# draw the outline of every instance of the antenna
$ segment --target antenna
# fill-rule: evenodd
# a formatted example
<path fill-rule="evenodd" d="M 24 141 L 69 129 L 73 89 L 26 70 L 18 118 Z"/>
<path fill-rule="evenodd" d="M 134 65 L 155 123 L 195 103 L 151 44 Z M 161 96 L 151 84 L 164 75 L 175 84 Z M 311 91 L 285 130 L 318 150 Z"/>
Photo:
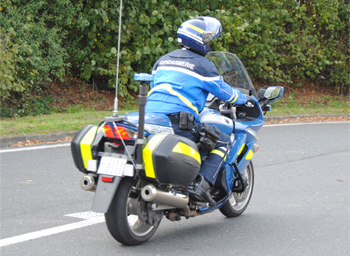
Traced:
<path fill-rule="evenodd" d="M 122 0 L 120 0 L 119 20 L 118 41 L 117 58 L 116 69 L 116 87 L 115 91 L 114 108 L 112 116 L 106 117 L 105 116 L 105 121 L 108 122 L 115 122 L 119 121 L 126 120 L 126 116 L 118 116 L 118 86 L 119 68 L 119 64 L 120 48 L 120 44 L 122 24 L 121 22 L 122 16 Z"/>
<path fill-rule="evenodd" d="M 118 116 L 118 87 L 119 69 L 119 65 L 120 47 L 121 32 L 122 26 L 122 0 L 120 0 L 119 18 L 118 43 L 117 55 L 116 72 L 116 85 L 115 94 L 114 105 L 113 116 L 116 117 Z"/>

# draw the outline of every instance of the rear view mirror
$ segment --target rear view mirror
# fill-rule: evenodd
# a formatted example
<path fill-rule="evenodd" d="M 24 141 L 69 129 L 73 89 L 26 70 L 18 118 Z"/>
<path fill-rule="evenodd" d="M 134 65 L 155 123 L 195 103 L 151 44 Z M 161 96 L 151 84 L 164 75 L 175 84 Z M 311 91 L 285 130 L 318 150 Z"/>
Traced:
<path fill-rule="evenodd" d="M 284 91 L 284 87 L 280 86 L 272 86 L 270 87 L 263 87 L 259 89 L 258 94 L 258 98 L 259 104 L 263 112 L 264 111 L 269 111 L 271 110 L 271 106 L 269 104 L 271 103 L 282 96 Z"/>
<path fill-rule="evenodd" d="M 281 87 L 270 87 L 265 91 L 264 96 L 267 99 L 274 99 L 278 97 L 280 95 Z"/>
<path fill-rule="evenodd" d="M 284 88 L 281 86 L 274 86 L 270 87 L 263 87 L 259 89 L 258 94 L 258 98 L 259 102 L 264 101 L 262 100 L 267 100 L 270 102 L 271 102 L 276 99 L 280 98 L 283 94 Z"/>

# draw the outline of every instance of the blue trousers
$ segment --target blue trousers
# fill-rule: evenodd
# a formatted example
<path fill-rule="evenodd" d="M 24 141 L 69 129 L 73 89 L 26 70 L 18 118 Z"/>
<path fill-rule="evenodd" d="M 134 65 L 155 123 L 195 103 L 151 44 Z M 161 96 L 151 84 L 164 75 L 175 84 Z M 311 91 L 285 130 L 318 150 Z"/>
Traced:
<path fill-rule="evenodd" d="M 231 140 L 229 136 L 220 132 L 219 139 L 216 144 L 214 149 L 210 152 L 208 156 L 204 162 L 201 166 L 200 173 L 208 182 L 214 185 L 219 173 L 221 167 L 226 158 L 227 154 L 229 153 L 232 148 Z M 181 130 L 178 124 L 172 124 L 175 134 L 188 138 L 195 142 L 198 142 L 198 140 L 190 130 Z M 195 126 L 200 132 L 203 125 L 199 122 L 195 120 Z M 213 132 L 215 132 L 213 126 L 209 126 Z"/>

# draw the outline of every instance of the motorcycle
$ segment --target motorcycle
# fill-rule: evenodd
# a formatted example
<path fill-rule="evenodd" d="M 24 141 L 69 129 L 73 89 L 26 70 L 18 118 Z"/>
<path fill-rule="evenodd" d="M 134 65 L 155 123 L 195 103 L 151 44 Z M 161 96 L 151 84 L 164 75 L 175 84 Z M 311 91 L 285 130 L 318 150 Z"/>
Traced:
<path fill-rule="evenodd" d="M 198 175 L 201 163 L 205 160 L 207 153 L 203 148 L 204 143 L 218 135 L 205 128 L 201 133 L 200 143 L 196 143 L 186 138 L 174 134 L 169 116 L 163 114 L 145 113 L 145 107 L 147 99 L 147 83 L 153 81 L 153 76 L 146 74 L 135 74 L 134 79 L 140 82 L 139 111 L 117 116 L 106 117 L 99 125 L 87 125 L 74 138 L 71 144 L 72 155 L 77 169 L 85 174 L 80 183 L 83 190 L 95 192 L 92 208 L 94 212 L 104 213 L 107 227 L 111 235 L 119 242 L 126 245 L 136 245 L 144 243 L 154 235 L 164 216 L 171 221 L 191 218 L 218 210 L 227 217 L 238 217 L 246 210 L 252 195 L 254 183 L 253 155 L 258 151 L 257 133 L 264 123 L 263 113 L 271 110 L 270 103 L 282 96 L 284 88 L 280 86 L 262 87 L 257 93 L 243 64 L 235 54 L 224 52 L 209 52 L 206 57 L 213 62 L 224 81 L 248 96 L 249 100 L 245 105 L 236 105 L 223 102 L 209 93 L 204 110 L 199 115 L 199 121 L 204 124 L 215 125 L 220 131 L 230 136 L 232 143 L 232 147 L 223 164 L 215 185 L 209 189 L 216 204 L 212 207 L 209 203 L 198 199 L 191 191 L 201 182 Z"/>

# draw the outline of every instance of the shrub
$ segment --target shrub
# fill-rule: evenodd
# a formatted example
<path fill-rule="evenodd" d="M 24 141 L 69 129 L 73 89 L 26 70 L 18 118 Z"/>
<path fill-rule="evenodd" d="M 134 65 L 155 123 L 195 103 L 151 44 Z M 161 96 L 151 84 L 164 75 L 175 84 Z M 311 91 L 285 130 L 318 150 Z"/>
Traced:
<path fill-rule="evenodd" d="M 28 92 L 37 88 L 44 86 L 53 79 L 62 79 L 64 75 L 70 68 L 69 56 L 67 50 L 67 43 L 66 38 L 68 26 L 73 26 L 74 22 L 72 21 L 73 15 L 81 9 L 82 4 L 72 4 L 70 0 L 34 0 L 30 1 L 20 0 L 6 0 L 1 3 L 0 10 L 0 22 L 1 26 L 0 43 L 0 81 L 1 103 L 5 100 L 11 100 L 10 95 L 15 96 L 14 92 L 21 92 L 22 96 Z"/>
<path fill-rule="evenodd" d="M 312 79 L 316 84 L 324 78 L 328 84 L 335 86 L 342 84 L 348 86 L 350 84 L 348 72 L 349 60 L 349 50 L 347 46 L 349 42 L 349 25 L 346 15 L 350 7 L 344 0 L 329 1 L 325 0 L 318 0 L 296 1 L 292 0 L 282 1 L 265 0 L 257 1 L 252 0 L 218 1 L 153 0 L 151 1 L 123 1 L 123 8 L 119 84 L 119 95 L 126 96 L 131 90 L 136 92 L 138 84 L 133 81 L 132 77 L 135 72 L 150 72 L 153 64 L 160 56 L 178 47 L 176 41 L 176 31 L 183 21 L 201 15 L 213 16 L 221 20 L 223 27 L 223 36 L 217 40 L 215 48 L 232 52 L 239 56 L 243 61 L 253 79 L 271 82 L 286 82 L 291 83 L 296 80 Z M 87 80 L 92 76 L 100 79 L 109 80 L 109 84 L 112 88 L 115 84 L 118 29 L 119 1 L 105 0 L 106 1 L 88 0 L 84 2 L 84 10 L 79 14 L 80 26 L 71 30 L 71 35 L 78 38 L 75 47 L 71 48 L 71 56 L 74 56 L 73 63 L 79 67 L 80 76 Z"/>
<path fill-rule="evenodd" d="M 132 80 L 134 72 L 150 72 L 154 62 L 164 54 L 178 48 L 176 41 L 176 31 L 183 21 L 201 15 L 214 16 L 222 22 L 223 34 L 215 43 L 215 49 L 233 52 L 242 59 L 253 80 L 268 83 L 290 83 L 309 79 L 315 84 L 326 83 L 331 86 L 339 88 L 345 94 L 350 88 L 349 65 L 349 25 L 348 14 L 350 10 L 350 2 L 343 0 L 236 0 L 232 1 L 222 0 L 146 0 L 124 1 L 122 27 L 119 28 L 119 0 L 4 0 L 0 6 L 0 102 L 6 99 L 11 101 L 13 96 L 20 95 L 21 104 L 25 104 L 27 92 L 45 87 L 47 83 L 55 79 L 62 79 L 65 74 L 70 71 L 86 80 L 93 78 L 108 81 L 111 88 L 115 86 L 118 33 L 118 29 L 122 29 L 119 73 L 118 92 L 121 97 L 131 97 L 138 89 L 138 84 Z"/>

